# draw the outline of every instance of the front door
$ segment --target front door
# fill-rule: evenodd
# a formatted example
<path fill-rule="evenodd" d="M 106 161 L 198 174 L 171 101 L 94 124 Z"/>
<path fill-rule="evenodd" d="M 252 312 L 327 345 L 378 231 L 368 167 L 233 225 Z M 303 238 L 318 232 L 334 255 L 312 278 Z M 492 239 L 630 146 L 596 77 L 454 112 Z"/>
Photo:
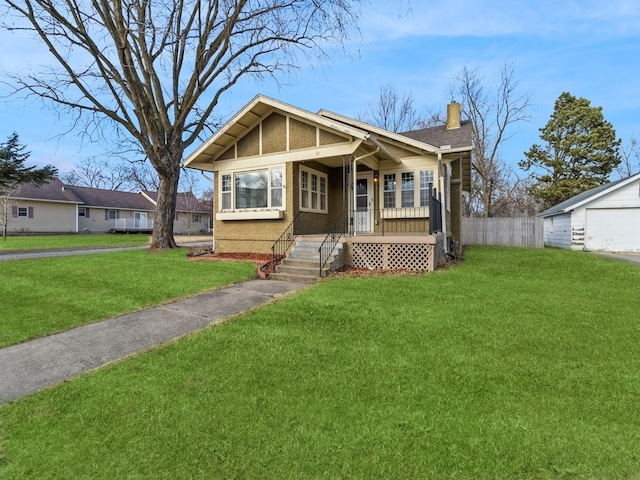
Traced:
<path fill-rule="evenodd" d="M 147 227 L 147 213 L 145 212 L 135 212 L 134 215 L 134 228 L 139 229 L 146 229 Z"/>
<path fill-rule="evenodd" d="M 356 181 L 356 189 L 355 193 L 356 197 L 356 202 L 355 223 L 354 227 L 356 232 L 372 232 L 373 205 L 372 184 L 373 182 L 372 173 L 358 175 Z"/>

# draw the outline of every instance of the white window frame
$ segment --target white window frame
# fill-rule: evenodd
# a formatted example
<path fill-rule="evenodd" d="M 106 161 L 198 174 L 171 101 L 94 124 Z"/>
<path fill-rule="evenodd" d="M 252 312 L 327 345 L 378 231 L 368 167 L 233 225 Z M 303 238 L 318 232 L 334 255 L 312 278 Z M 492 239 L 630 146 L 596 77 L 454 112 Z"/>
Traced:
<path fill-rule="evenodd" d="M 380 196 L 382 199 L 382 210 L 413 209 L 421 209 L 428 208 L 430 205 L 423 205 L 421 201 L 422 197 L 421 192 L 428 188 L 428 186 L 423 187 L 421 182 L 422 178 L 422 172 L 430 172 L 430 177 L 435 181 L 435 168 L 418 167 L 398 170 L 382 171 L 381 174 L 383 180 L 380 184 Z M 413 174 L 413 202 L 411 206 L 403 205 L 403 193 L 409 190 L 403 188 L 403 173 L 406 178 L 409 173 Z M 395 207 L 385 207 L 385 194 L 394 191 Z M 390 180 L 390 175 L 395 175 L 395 190 L 385 190 L 385 180 Z M 437 188 L 434 182 L 432 188 Z"/>
<path fill-rule="evenodd" d="M 328 214 L 328 175 L 317 170 L 304 166 L 300 166 L 299 179 L 300 179 L 299 200 L 300 210 L 306 212 Z M 324 192 L 322 191 L 324 185 Z"/>
<path fill-rule="evenodd" d="M 27 218 L 29 217 L 28 212 L 28 207 L 22 207 L 18 206 L 17 209 L 17 218 Z"/>
<path fill-rule="evenodd" d="M 117 220 L 118 218 L 118 214 L 116 209 L 108 209 L 107 212 L 107 220 Z M 112 218 L 112 214 L 113 212 L 113 216 Z"/>
<path fill-rule="evenodd" d="M 81 217 L 86 217 L 86 208 L 84 207 L 78 207 L 78 216 Z"/>
<path fill-rule="evenodd" d="M 237 170 L 234 171 L 220 172 L 220 188 L 218 213 L 248 212 L 271 211 L 284 211 L 286 208 L 286 198 L 285 191 L 286 189 L 285 168 L 284 164 L 268 167 Z M 236 175 L 254 173 L 260 172 L 265 172 L 268 181 L 267 192 L 267 207 L 254 207 L 238 208 L 236 205 L 236 188 L 235 190 Z M 273 205 L 273 194 L 275 190 L 281 190 L 281 205 Z M 273 186 L 274 181 L 277 177 L 273 175 L 276 170 L 281 170 L 281 184 L 278 186 Z M 230 200 L 229 204 L 230 208 L 223 208 L 225 194 Z M 227 179 L 230 180 L 227 184 Z"/>

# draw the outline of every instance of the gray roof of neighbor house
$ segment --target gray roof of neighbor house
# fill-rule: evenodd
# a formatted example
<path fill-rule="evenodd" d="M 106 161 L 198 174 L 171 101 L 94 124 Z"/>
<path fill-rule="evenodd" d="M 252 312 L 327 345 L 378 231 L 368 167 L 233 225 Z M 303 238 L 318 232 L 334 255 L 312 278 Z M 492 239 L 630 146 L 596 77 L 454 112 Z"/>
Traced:
<path fill-rule="evenodd" d="M 10 194 L 10 197 L 24 199 L 42 200 L 56 202 L 62 202 L 80 204 L 84 202 L 74 191 L 63 183 L 57 177 L 45 184 L 40 186 L 36 186 L 30 183 L 21 185 L 17 192 Z"/>
<path fill-rule="evenodd" d="M 460 127 L 451 129 L 447 129 L 445 125 L 432 127 L 400 133 L 404 136 L 439 148 L 447 145 L 454 149 L 457 148 L 468 147 L 472 145 L 472 124 L 470 120 L 464 120 L 460 122 Z"/>
<path fill-rule="evenodd" d="M 16 193 L 10 196 L 14 198 L 58 202 L 65 202 L 79 204 L 88 207 L 114 209 L 152 211 L 156 208 L 157 192 L 127 192 L 66 185 L 56 177 L 49 182 L 40 186 L 36 186 L 29 184 L 23 184 Z M 185 193 L 178 193 L 176 211 L 188 212 L 209 213 L 210 209 L 196 198 L 190 191 Z"/>
<path fill-rule="evenodd" d="M 594 188 L 581 193 L 538 214 L 539 216 L 546 217 L 568 212 L 579 205 L 587 202 L 606 193 L 609 190 L 613 190 L 625 184 L 640 178 L 640 173 L 617 180 Z"/>
<path fill-rule="evenodd" d="M 138 193 L 99 189 L 87 187 L 82 187 L 73 186 L 67 187 L 73 190 L 87 207 L 101 207 L 117 209 L 124 209 L 152 211 L 156 207 Z"/>

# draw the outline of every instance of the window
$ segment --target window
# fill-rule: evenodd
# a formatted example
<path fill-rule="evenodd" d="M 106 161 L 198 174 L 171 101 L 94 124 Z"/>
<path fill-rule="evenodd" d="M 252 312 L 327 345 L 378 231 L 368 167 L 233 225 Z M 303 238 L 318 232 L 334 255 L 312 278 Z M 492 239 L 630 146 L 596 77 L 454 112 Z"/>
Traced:
<path fill-rule="evenodd" d="M 435 176 L 435 169 L 418 169 L 406 171 L 394 171 L 383 173 L 381 189 L 382 205 L 383 209 L 408 208 L 416 208 L 414 214 L 419 215 L 419 208 L 429 206 L 429 199 L 430 189 L 435 188 L 434 182 Z M 426 215 L 426 210 L 420 210 L 422 212 Z"/>
<path fill-rule="evenodd" d="M 200 223 L 201 221 L 201 215 L 197 213 L 194 213 L 192 219 L 192 223 Z"/>
<path fill-rule="evenodd" d="M 403 172 L 401 176 L 401 207 L 414 207 L 414 172 Z"/>
<path fill-rule="evenodd" d="M 433 188 L 434 176 L 433 170 L 421 170 L 420 173 L 420 206 L 429 206 L 429 197 L 430 189 Z"/>
<path fill-rule="evenodd" d="M 318 171 L 312 170 L 305 167 L 300 167 L 300 200 L 301 210 L 314 212 L 327 213 L 327 191 L 328 179 L 326 175 Z"/>
<path fill-rule="evenodd" d="M 266 208 L 268 204 L 267 200 L 268 196 L 268 179 L 266 171 L 259 171 L 255 172 L 235 173 L 235 200 L 237 209 L 247 209 Z"/>
<path fill-rule="evenodd" d="M 283 206 L 283 168 L 280 167 L 271 169 L 271 208 L 278 208 Z"/>
<path fill-rule="evenodd" d="M 383 178 L 383 202 L 384 208 L 396 208 L 396 177 L 395 172 L 391 174 L 385 174 Z"/>
<path fill-rule="evenodd" d="M 308 180 L 309 174 L 306 170 L 301 170 L 301 207 L 305 209 L 309 207 L 308 203 L 309 193 L 309 182 Z"/>
<path fill-rule="evenodd" d="M 79 207 L 78 210 L 78 216 L 80 217 L 84 217 L 86 216 L 86 212 L 85 208 Z"/>
<path fill-rule="evenodd" d="M 18 207 L 17 212 L 17 216 L 20 217 L 28 218 L 28 208 L 26 207 Z"/>
<path fill-rule="evenodd" d="M 118 218 L 117 211 L 118 210 L 107 210 L 106 215 L 106 219 L 109 220 L 114 220 Z"/>
<path fill-rule="evenodd" d="M 220 211 L 271 209 L 282 209 L 284 205 L 284 168 L 280 166 L 269 169 L 240 172 L 221 175 L 220 202 Z"/>
<path fill-rule="evenodd" d="M 221 210 L 230 210 L 232 202 L 231 201 L 232 190 L 231 187 L 231 175 L 227 174 L 221 176 Z"/>

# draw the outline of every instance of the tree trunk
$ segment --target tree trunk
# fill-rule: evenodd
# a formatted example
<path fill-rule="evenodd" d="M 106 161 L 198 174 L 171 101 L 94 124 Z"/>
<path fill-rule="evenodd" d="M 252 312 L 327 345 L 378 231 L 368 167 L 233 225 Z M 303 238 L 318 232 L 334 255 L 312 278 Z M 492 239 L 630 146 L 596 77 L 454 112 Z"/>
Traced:
<path fill-rule="evenodd" d="M 159 179 L 159 184 L 151 244 L 151 249 L 159 249 L 176 248 L 177 246 L 173 236 L 173 231 L 176 208 L 176 202 L 178 190 L 179 172 L 180 161 L 167 162 L 177 166 L 176 168 L 172 167 L 158 171 Z M 179 159 L 181 155 L 176 156 Z"/>

